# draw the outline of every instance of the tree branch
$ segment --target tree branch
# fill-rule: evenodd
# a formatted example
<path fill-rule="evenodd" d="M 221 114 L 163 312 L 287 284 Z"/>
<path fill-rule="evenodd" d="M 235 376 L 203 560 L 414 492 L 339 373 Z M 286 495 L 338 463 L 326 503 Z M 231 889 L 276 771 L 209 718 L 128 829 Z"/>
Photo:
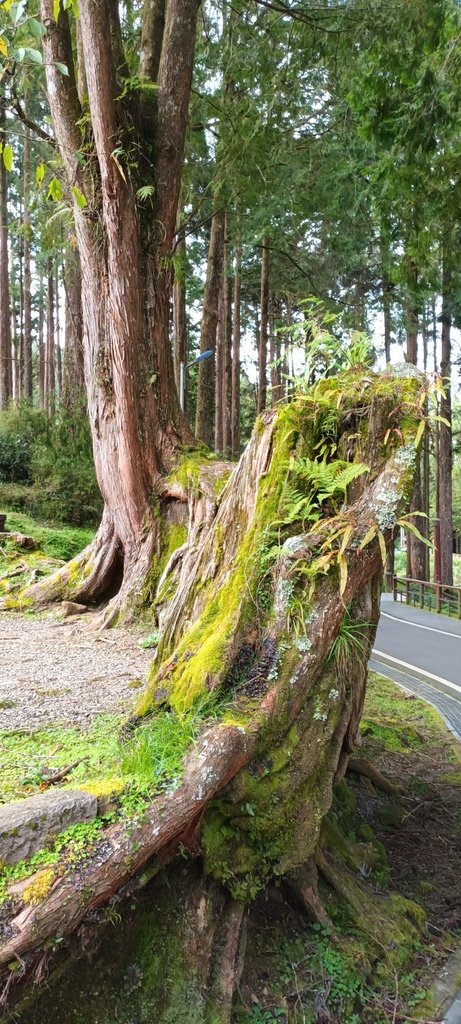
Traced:
<path fill-rule="evenodd" d="M 13 65 L 11 76 L 11 92 L 13 100 L 12 108 L 21 122 L 38 136 L 42 140 L 46 142 L 55 149 L 57 148 L 56 140 L 50 135 L 38 124 L 31 118 L 26 113 L 22 106 L 17 93 L 15 77 L 15 65 Z"/>

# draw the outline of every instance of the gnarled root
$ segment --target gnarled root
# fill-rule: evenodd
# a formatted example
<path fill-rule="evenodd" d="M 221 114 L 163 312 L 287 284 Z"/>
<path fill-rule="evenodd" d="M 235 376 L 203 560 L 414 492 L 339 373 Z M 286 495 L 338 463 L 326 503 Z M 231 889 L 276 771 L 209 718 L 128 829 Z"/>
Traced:
<path fill-rule="evenodd" d="M 113 585 L 121 564 L 122 550 L 110 515 L 105 511 L 98 531 L 93 541 L 76 557 L 48 577 L 33 585 L 25 591 L 24 596 L 39 608 L 64 600 L 88 604 L 96 601 L 106 594 Z"/>
<path fill-rule="evenodd" d="M 377 789 L 388 795 L 397 796 L 402 794 L 403 788 L 399 785 L 393 783 L 388 779 L 374 766 L 366 758 L 350 757 L 348 763 L 347 770 L 370 780 Z"/>

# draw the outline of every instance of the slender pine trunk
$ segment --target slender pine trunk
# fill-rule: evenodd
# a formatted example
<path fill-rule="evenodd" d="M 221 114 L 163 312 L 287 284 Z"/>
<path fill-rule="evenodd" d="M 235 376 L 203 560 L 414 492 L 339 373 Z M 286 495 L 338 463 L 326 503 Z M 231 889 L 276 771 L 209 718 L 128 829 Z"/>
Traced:
<path fill-rule="evenodd" d="M 259 359 L 258 382 L 258 403 L 257 408 L 259 414 L 266 408 L 267 396 L 267 362 L 268 340 L 269 318 L 269 242 L 266 236 L 264 237 L 262 245 L 260 300 L 259 350 L 258 351 Z"/>
<path fill-rule="evenodd" d="M 439 465 L 438 476 L 439 498 L 438 502 L 440 523 L 440 555 L 441 583 L 453 586 L 453 543 L 452 466 L 453 459 L 452 450 L 451 345 L 451 336 L 452 316 L 451 312 L 452 294 L 452 278 L 450 262 L 452 257 L 450 239 L 445 237 L 443 252 L 442 289 L 441 366 L 441 374 L 443 385 L 443 392 L 440 398 L 440 407 L 441 421 L 439 425 Z"/>
<path fill-rule="evenodd" d="M 225 306 L 224 283 L 222 280 L 218 298 L 218 317 L 216 343 L 215 380 L 215 431 L 214 442 L 215 452 L 222 454 L 223 448 L 223 390 L 225 335 Z"/>
<path fill-rule="evenodd" d="M 226 215 L 223 291 L 224 295 L 224 335 L 222 389 L 223 444 L 223 452 L 228 458 L 231 454 L 232 442 L 232 314 L 233 282 L 231 274 L 231 267 L 230 246 L 228 240 L 228 218 Z"/>
<path fill-rule="evenodd" d="M 232 348 L 232 457 L 237 459 L 240 454 L 240 356 L 241 334 L 241 282 L 242 260 L 241 225 L 241 218 L 238 214 L 237 221 L 235 255 L 234 284 L 233 309 Z"/>
<path fill-rule="evenodd" d="M 30 200 L 31 154 L 30 131 L 26 126 L 24 132 L 23 177 L 23 230 L 24 252 L 23 302 L 24 316 L 24 381 L 23 392 L 25 399 L 31 401 L 33 392 L 32 367 L 32 315 L 31 292 L 31 233 Z"/>
<path fill-rule="evenodd" d="M 12 396 L 12 348 L 10 307 L 8 232 L 8 200 L 7 177 L 3 159 L 0 159 L 0 166 L 0 411 L 6 409 Z M 5 124 L 5 111 L 0 109 L 0 140 L 3 144 L 5 138 L 3 129 Z"/>
<path fill-rule="evenodd" d="M 55 392 L 56 388 L 55 367 L 55 311 L 54 300 L 55 296 L 53 259 L 49 257 L 47 263 L 47 294 L 46 317 L 45 362 L 45 405 L 48 415 L 54 416 L 56 407 L 56 399 Z"/>
<path fill-rule="evenodd" d="M 63 278 L 65 305 L 64 323 L 65 327 L 65 343 L 63 359 L 63 373 L 62 404 L 68 411 L 82 408 L 86 402 L 84 374 L 82 310 L 81 291 L 81 272 L 78 252 L 70 248 L 66 253 Z"/>
<path fill-rule="evenodd" d="M 418 332 L 419 328 L 418 291 L 419 285 L 417 268 L 411 259 L 408 263 L 409 272 L 407 294 L 407 347 L 406 356 L 407 362 L 416 366 L 418 359 Z M 425 548 L 424 543 L 411 533 L 407 533 L 407 576 L 416 580 L 425 580 L 426 563 Z M 410 510 L 420 512 L 422 508 L 422 470 L 420 458 L 415 476 L 414 490 L 411 502 Z"/>
<path fill-rule="evenodd" d="M 180 382 L 180 368 L 182 363 L 185 368 L 188 360 L 187 304 L 186 299 L 186 242 L 184 230 L 180 226 L 176 250 L 175 272 L 173 290 L 174 351 L 175 380 L 179 394 Z M 187 415 L 187 389 L 185 389 L 184 398 L 184 410 Z"/>
<path fill-rule="evenodd" d="M 200 353 L 210 351 L 215 355 L 202 361 L 199 366 L 196 418 L 196 436 L 211 448 L 213 444 L 213 431 L 215 416 L 215 361 L 219 295 L 223 269 L 224 239 L 224 225 L 225 217 L 224 210 L 217 209 L 212 217 L 203 305 L 200 340 Z"/>

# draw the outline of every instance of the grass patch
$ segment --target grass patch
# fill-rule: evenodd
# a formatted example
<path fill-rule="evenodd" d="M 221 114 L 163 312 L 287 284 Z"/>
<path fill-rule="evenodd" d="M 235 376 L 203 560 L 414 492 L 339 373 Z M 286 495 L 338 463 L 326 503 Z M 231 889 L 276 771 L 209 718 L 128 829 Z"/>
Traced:
<path fill-rule="evenodd" d="M 118 774 L 120 755 L 118 733 L 122 720 L 122 716 L 100 715 L 87 731 L 59 726 L 27 733 L 5 732 L 0 733 L 0 804 L 32 795 L 46 785 L 46 778 L 76 761 L 80 762 L 65 780 L 67 784 L 74 787 L 88 778 Z"/>
<path fill-rule="evenodd" d="M 41 552 L 49 557 L 68 561 L 80 553 L 92 540 L 95 532 L 93 529 L 77 527 L 56 526 L 38 522 L 25 513 L 20 513 L 6 510 L 7 516 L 6 527 L 8 531 L 24 533 L 34 538 Z"/>
<path fill-rule="evenodd" d="M 435 744 L 440 740 L 441 734 L 445 735 L 445 727 L 437 711 L 421 699 L 407 694 L 387 678 L 376 672 L 370 672 L 368 677 L 367 692 L 361 726 L 361 733 L 373 754 L 383 749 L 403 753 L 422 748 L 428 744 Z"/>

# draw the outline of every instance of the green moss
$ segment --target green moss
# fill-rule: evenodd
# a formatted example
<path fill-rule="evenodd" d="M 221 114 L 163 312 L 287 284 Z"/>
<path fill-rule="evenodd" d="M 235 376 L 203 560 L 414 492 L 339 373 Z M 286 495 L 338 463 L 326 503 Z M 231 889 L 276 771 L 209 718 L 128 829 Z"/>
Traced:
<path fill-rule="evenodd" d="M 99 776 L 108 778 L 116 775 L 120 756 L 118 741 L 118 733 L 123 720 L 122 716 L 102 715 L 97 717 L 88 730 L 58 726 L 32 732 L 0 732 L 0 804 L 39 792 L 41 786 L 50 772 L 57 771 L 75 762 L 79 762 L 65 780 L 70 789 L 85 781 Z"/>
<path fill-rule="evenodd" d="M 39 872 L 35 879 L 25 888 L 22 895 L 24 902 L 32 906 L 40 904 L 47 896 L 53 884 L 55 877 L 54 871 L 50 869 Z"/>

